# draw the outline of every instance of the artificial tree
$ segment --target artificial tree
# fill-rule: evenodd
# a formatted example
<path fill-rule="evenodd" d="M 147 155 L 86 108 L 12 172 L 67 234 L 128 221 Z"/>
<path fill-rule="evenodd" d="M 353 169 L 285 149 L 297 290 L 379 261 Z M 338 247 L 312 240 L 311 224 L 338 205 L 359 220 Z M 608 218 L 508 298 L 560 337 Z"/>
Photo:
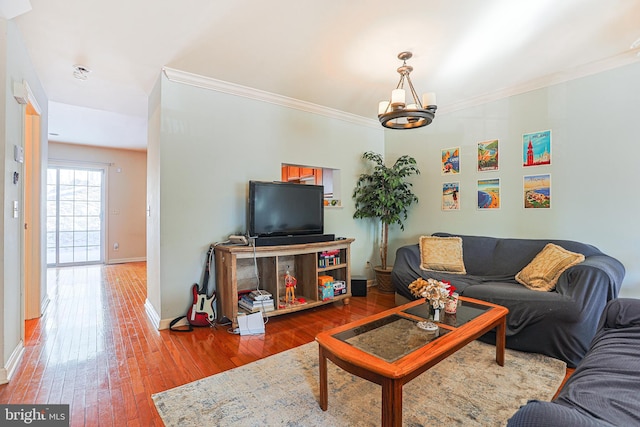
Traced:
<path fill-rule="evenodd" d="M 416 160 L 412 157 L 405 155 L 399 157 L 391 167 L 385 165 L 383 157 L 379 154 L 369 151 L 363 154 L 362 158 L 373 163 L 373 169 L 366 173 L 362 173 L 359 177 L 353 192 L 353 197 L 355 201 L 355 209 L 354 218 L 372 218 L 381 222 L 380 259 L 381 263 L 380 269 L 388 272 L 390 270 L 387 264 L 389 226 L 396 223 L 404 231 L 403 221 L 407 219 L 408 209 L 413 203 L 417 203 L 418 199 L 412 191 L 412 183 L 406 181 L 411 176 L 420 174 Z"/>

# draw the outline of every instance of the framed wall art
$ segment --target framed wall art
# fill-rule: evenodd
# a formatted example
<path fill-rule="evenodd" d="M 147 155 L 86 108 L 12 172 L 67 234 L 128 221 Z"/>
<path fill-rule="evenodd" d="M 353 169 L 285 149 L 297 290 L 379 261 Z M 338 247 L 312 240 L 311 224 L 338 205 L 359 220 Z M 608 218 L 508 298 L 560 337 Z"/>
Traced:
<path fill-rule="evenodd" d="M 551 165 L 551 130 L 550 130 L 536 132 L 523 134 L 522 146 L 523 148 L 523 167 L 527 167 L 547 165 Z"/>
<path fill-rule="evenodd" d="M 448 182 L 442 184 L 442 201 L 441 206 L 443 211 L 460 210 L 460 182 Z"/>
<path fill-rule="evenodd" d="M 499 143 L 497 139 L 488 141 L 480 142 L 477 145 L 477 169 L 479 172 L 484 171 L 495 171 L 499 169 L 498 158 L 499 160 Z"/>
<path fill-rule="evenodd" d="M 500 191 L 500 178 L 494 178 L 490 179 L 477 180 L 477 208 L 482 210 L 489 209 L 499 209 L 501 204 Z"/>
<path fill-rule="evenodd" d="M 538 175 L 523 176 L 523 191 L 524 209 L 547 209 L 551 207 L 551 178 L 550 174 L 542 174 Z"/>
<path fill-rule="evenodd" d="M 460 174 L 460 147 L 454 147 L 454 148 L 444 149 L 441 150 L 441 167 L 442 175 Z"/>

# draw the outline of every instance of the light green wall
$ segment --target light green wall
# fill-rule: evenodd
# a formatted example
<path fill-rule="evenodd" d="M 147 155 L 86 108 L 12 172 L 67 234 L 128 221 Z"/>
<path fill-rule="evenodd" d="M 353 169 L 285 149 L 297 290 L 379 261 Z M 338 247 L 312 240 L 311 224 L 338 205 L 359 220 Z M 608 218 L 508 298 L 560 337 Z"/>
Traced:
<path fill-rule="evenodd" d="M 354 274 L 363 274 L 374 251 L 370 224 L 352 221 L 353 205 L 350 195 L 357 178 L 360 157 L 365 150 L 383 151 L 383 130 L 263 102 L 171 82 L 163 74 L 160 89 L 160 131 L 157 142 L 150 141 L 148 158 L 150 179 L 149 191 L 159 190 L 159 212 L 151 212 L 151 222 L 160 221 L 157 230 L 148 231 L 150 244 L 159 246 L 159 259 L 148 258 L 150 271 L 159 268 L 159 283 L 150 283 L 154 296 L 161 295 L 159 308 L 149 298 L 162 320 L 184 315 L 191 301 L 190 288 L 193 283 L 200 282 L 208 244 L 225 240 L 229 234 L 245 231 L 247 189 L 249 180 L 280 180 L 282 163 L 302 164 L 340 169 L 344 208 L 325 209 L 325 232 L 355 238 L 352 260 Z"/>
<path fill-rule="evenodd" d="M 421 202 L 412 210 L 404 233 L 395 227 L 390 231 L 391 260 L 398 246 L 415 242 L 420 235 L 440 231 L 506 237 L 573 239 L 592 244 L 625 263 L 627 274 L 621 295 L 640 297 L 640 269 L 638 265 L 640 230 L 633 218 L 640 207 L 633 184 L 640 181 L 640 170 L 627 160 L 640 155 L 638 145 L 640 106 L 639 63 L 591 76 L 437 117 L 430 127 L 409 131 L 381 131 L 367 127 L 267 103 L 171 82 L 162 75 L 156 96 L 158 107 L 149 116 L 161 127 L 155 142 L 150 135 L 149 154 L 150 188 L 157 188 L 160 197 L 149 194 L 152 208 L 150 222 L 158 225 L 149 242 L 158 249 L 157 261 L 149 259 L 149 272 L 158 271 L 150 283 L 150 299 L 163 320 L 184 314 L 190 301 L 189 287 L 200 280 L 208 244 L 223 240 L 231 233 L 245 231 L 247 181 L 252 180 L 279 180 L 281 163 L 304 164 L 341 169 L 343 208 L 326 210 L 326 232 L 356 238 L 352 254 L 353 273 L 370 275 L 365 262 L 377 262 L 377 236 L 372 222 L 352 220 L 353 204 L 350 195 L 362 167 L 361 154 L 366 150 L 383 151 L 390 162 L 404 153 L 417 158 L 422 174 L 412 180 Z M 522 168 L 522 133 L 552 129 L 552 166 Z M 522 198 L 523 175 L 552 173 L 552 208 L 548 210 L 524 210 Z M 476 181 L 487 177 L 501 178 L 502 205 L 500 210 L 482 211 L 476 210 Z M 476 172 L 476 143 L 491 139 L 500 140 L 500 171 Z M 441 183 L 451 180 L 461 181 L 460 212 L 440 211 Z M 462 173 L 453 178 L 440 175 L 441 148 L 461 147 Z"/>
<path fill-rule="evenodd" d="M 0 383 L 6 373 L 7 364 L 22 346 L 22 311 L 24 304 L 21 289 L 22 274 L 21 269 L 21 238 L 24 230 L 20 218 L 13 218 L 13 201 L 19 201 L 19 210 L 23 205 L 24 165 L 14 161 L 13 152 L 15 145 L 24 146 L 24 122 L 25 106 L 17 103 L 13 96 L 13 83 L 27 81 L 41 109 L 41 140 L 40 159 L 46 166 L 47 104 L 47 99 L 29 57 L 21 35 L 13 22 L 0 18 L 0 103 L 0 169 L 2 173 L 0 177 L 0 196 L 3 201 L 3 209 L 0 215 L 2 234 L 0 241 L 0 354 L 3 362 L 0 368 Z M 43 186 L 45 177 L 44 172 L 32 178 Z M 21 178 L 16 186 L 10 178 L 17 171 Z M 45 278 L 45 266 L 42 266 L 41 277 Z M 37 227 L 38 223 L 31 226 Z"/>
<path fill-rule="evenodd" d="M 410 154 L 416 158 L 422 172 L 415 185 L 416 193 L 420 199 L 418 206 L 413 210 L 402 234 L 396 230 L 391 241 L 393 254 L 399 245 L 417 242 L 418 236 L 438 231 L 503 237 L 554 238 L 576 240 L 594 245 L 624 263 L 627 273 L 620 296 L 640 297 L 640 226 L 637 218 L 640 211 L 640 199 L 637 186 L 640 181 L 640 168 L 635 164 L 640 155 L 640 64 L 631 65 L 449 114 L 438 115 L 430 127 L 414 131 L 385 131 L 385 153 L 388 158 L 394 158 L 401 154 Z M 552 166 L 522 168 L 522 133 L 548 129 L 552 130 Z M 552 207 L 548 210 L 523 208 L 522 186 L 523 176 L 551 172 Z M 502 205 L 500 210 L 476 210 L 476 180 L 491 177 L 501 178 Z M 476 172 L 476 143 L 499 138 L 500 149 L 499 170 L 495 172 Z M 461 181 L 460 212 L 443 212 L 440 205 L 442 182 Z M 461 147 L 461 174 L 454 176 L 443 176 L 440 171 L 441 150 L 450 147 Z"/>

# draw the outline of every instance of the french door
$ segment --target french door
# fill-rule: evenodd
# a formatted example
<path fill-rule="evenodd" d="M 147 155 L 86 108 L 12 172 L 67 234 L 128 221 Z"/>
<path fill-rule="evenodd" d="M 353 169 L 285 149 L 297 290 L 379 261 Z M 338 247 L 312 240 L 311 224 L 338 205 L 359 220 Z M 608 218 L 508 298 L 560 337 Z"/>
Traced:
<path fill-rule="evenodd" d="M 48 168 L 47 175 L 47 265 L 58 266 L 97 263 L 102 263 L 104 255 L 104 237 L 103 222 L 104 200 L 104 169 L 90 169 L 52 166 Z"/>

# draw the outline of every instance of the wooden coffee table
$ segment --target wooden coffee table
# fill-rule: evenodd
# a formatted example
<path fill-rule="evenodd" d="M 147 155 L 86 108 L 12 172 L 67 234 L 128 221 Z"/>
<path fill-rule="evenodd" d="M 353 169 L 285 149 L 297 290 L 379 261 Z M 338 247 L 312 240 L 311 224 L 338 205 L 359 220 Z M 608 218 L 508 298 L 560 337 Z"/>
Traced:
<path fill-rule="evenodd" d="M 417 327 L 417 323 L 429 318 L 428 308 L 423 299 L 412 302 L 318 334 L 315 340 L 319 343 L 320 407 L 326 411 L 328 407 L 327 372 L 327 358 L 346 371 L 382 386 L 382 426 L 402 426 L 402 389 L 404 385 L 439 362 L 487 332 L 496 329 L 496 361 L 500 366 L 504 366 L 505 339 L 507 308 L 475 299 L 460 297 L 461 302 L 455 315 L 441 313 L 441 321 L 437 323 L 438 329 L 437 336 Z"/>

